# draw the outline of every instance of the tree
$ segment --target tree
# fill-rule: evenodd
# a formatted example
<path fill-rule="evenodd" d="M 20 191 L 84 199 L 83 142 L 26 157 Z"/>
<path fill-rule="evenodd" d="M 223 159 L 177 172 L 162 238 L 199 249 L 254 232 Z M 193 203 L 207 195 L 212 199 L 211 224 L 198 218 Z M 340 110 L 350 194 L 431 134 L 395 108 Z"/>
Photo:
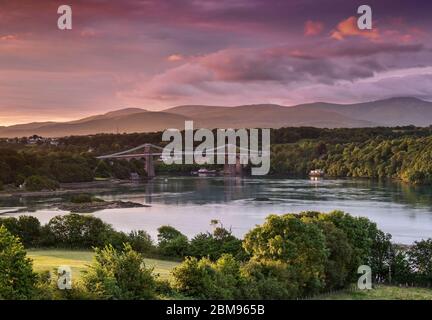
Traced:
<path fill-rule="evenodd" d="M 128 239 L 127 239 L 133 249 L 134 250 L 141 253 L 149 253 L 153 251 L 154 249 L 153 243 L 151 238 L 149 234 L 142 230 L 138 230 L 140 231 L 131 231 L 128 235 Z"/>
<path fill-rule="evenodd" d="M 39 221 L 37 218 L 30 216 L 20 216 L 19 218 L 9 217 L 0 219 L 0 225 L 3 225 L 12 235 L 17 236 L 25 247 L 34 247 L 40 244 L 41 236 L 41 226 Z"/>
<path fill-rule="evenodd" d="M 285 262 L 269 260 L 260 260 L 252 259 L 242 265 L 241 269 L 242 283 L 241 290 L 242 288 L 243 299 L 263 299 L 267 300 L 272 299 L 298 299 L 304 292 L 302 289 L 302 283 L 299 282 L 294 268 L 286 263 Z"/>
<path fill-rule="evenodd" d="M 161 226 L 158 230 L 158 238 L 159 244 L 158 246 L 161 254 L 166 256 L 177 257 L 182 257 L 186 255 L 189 249 L 189 245 L 188 238 L 176 229 L 170 226 Z"/>
<path fill-rule="evenodd" d="M 320 219 L 323 214 L 316 212 L 303 212 L 298 215 L 304 222 L 316 224 L 323 233 L 325 237 L 325 245 L 329 252 L 329 254 L 325 264 L 325 277 L 326 289 L 330 290 L 342 288 L 349 284 L 352 277 L 350 268 L 352 263 L 351 262 L 353 258 L 353 250 L 349 243 L 347 236 L 343 231 L 339 229 L 331 222 Z"/>
<path fill-rule="evenodd" d="M 190 243 L 189 254 L 192 256 L 200 258 L 203 257 L 208 257 L 212 260 L 215 261 L 220 258 L 224 254 L 230 254 L 240 260 L 246 260 L 246 254 L 243 249 L 241 240 L 232 235 L 232 232 L 222 227 L 216 227 L 212 233 L 200 233 L 193 238 Z"/>
<path fill-rule="evenodd" d="M 414 244 L 408 251 L 408 255 L 410 264 L 412 269 L 415 273 L 418 282 L 424 285 L 432 286 L 432 239 L 428 239 L 416 242 Z"/>
<path fill-rule="evenodd" d="M 23 246 L 17 237 L 13 236 L 4 226 L 0 226 L 0 299 L 27 299 L 31 298 L 34 292 L 36 281 L 36 275 L 32 269 L 32 263 L 30 259 L 26 257 L 26 253 Z"/>
<path fill-rule="evenodd" d="M 207 258 L 198 259 L 194 257 L 187 257 L 182 264 L 177 267 L 173 270 L 174 288 L 180 292 L 188 296 L 204 299 L 236 299 L 245 298 L 242 294 L 242 289 L 243 285 L 240 272 L 240 264 L 232 255 L 222 255 L 217 261 L 213 262 Z"/>
<path fill-rule="evenodd" d="M 297 275 L 297 280 L 299 284 L 303 289 L 302 294 L 311 294 L 316 292 L 324 286 L 325 270 L 325 264 L 327 260 L 329 252 L 325 245 L 325 238 L 321 230 L 315 225 L 311 223 L 306 223 L 293 214 L 286 214 L 282 216 L 271 215 L 267 217 L 264 224 L 253 229 L 246 234 L 243 244 L 244 249 L 257 261 L 272 261 L 284 263 Z"/>
<path fill-rule="evenodd" d="M 153 269 L 146 267 L 143 256 L 137 252 L 133 250 L 129 244 L 125 244 L 123 250 L 116 250 L 110 244 L 102 249 L 95 249 L 95 255 L 94 262 L 84 274 L 83 279 L 84 285 L 90 292 L 103 299 L 124 299 L 128 300 L 139 299 L 150 299 L 154 297 L 155 284 L 155 280 L 153 276 Z"/>
<path fill-rule="evenodd" d="M 25 180 L 25 186 L 26 190 L 31 191 L 53 190 L 57 189 L 60 186 L 57 182 L 53 180 L 43 176 L 34 175 L 29 177 Z"/>
<path fill-rule="evenodd" d="M 76 214 L 69 214 L 62 216 L 57 216 L 51 219 L 47 225 L 43 229 L 48 244 L 59 247 L 78 248 L 89 248 L 93 246 L 102 246 L 114 231 L 111 226 L 105 223 L 100 219 L 96 217 Z"/>
<path fill-rule="evenodd" d="M 361 265 L 369 264 L 369 260 L 372 254 L 372 247 L 378 230 L 376 224 L 372 223 L 369 219 L 361 217 L 354 217 L 341 211 L 335 211 L 321 215 L 320 218 L 325 221 L 329 221 L 346 234 L 348 242 L 353 249 L 353 257 L 350 268 L 351 270 L 351 274 L 355 274 L 358 267 Z"/>

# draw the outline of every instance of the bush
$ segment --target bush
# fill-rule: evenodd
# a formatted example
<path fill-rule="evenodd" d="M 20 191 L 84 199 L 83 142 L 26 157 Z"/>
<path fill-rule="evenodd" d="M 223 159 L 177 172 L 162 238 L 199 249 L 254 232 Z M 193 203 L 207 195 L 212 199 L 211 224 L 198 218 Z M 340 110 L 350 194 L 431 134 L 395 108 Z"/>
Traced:
<path fill-rule="evenodd" d="M 48 271 L 44 271 L 37 274 L 37 283 L 33 299 L 42 300 L 94 300 L 99 297 L 90 292 L 84 287 L 80 281 L 74 281 L 71 289 L 65 290 L 60 290 L 58 287 L 58 277 L 52 275 L 55 274 Z"/>
<path fill-rule="evenodd" d="M 40 222 L 37 218 L 30 216 L 20 216 L 17 221 L 18 229 L 19 230 L 17 235 L 21 240 L 25 247 L 35 247 L 39 245 L 41 234 L 41 226 Z"/>
<path fill-rule="evenodd" d="M 286 263 L 266 260 L 262 261 L 251 260 L 243 265 L 231 255 L 226 254 L 214 262 L 207 258 L 198 259 L 194 257 L 187 257 L 184 262 L 173 270 L 173 287 L 179 292 L 187 296 L 202 299 L 291 299 L 298 298 L 301 291 L 295 274 L 292 269 Z"/>
<path fill-rule="evenodd" d="M 140 231 L 133 231 L 129 233 L 128 237 L 126 242 L 130 243 L 132 249 L 138 252 L 143 253 L 151 253 L 154 251 L 154 247 L 153 242 L 149 234 L 142 230 L 138 230 Z"/>
<path fill-rule="evenodd" d="M 198 259 L 194 257 L 189 257 L 184 260 L 182 264 L 173 270 L 174 288 L 187 296 L 205 299 L 238 299 L 243 297 L 241 294 L 242 282 L 240 272 L 240 263 L 234 259 L 231 255 L 224 255 L 214 263 L 207 258 Z"/>
<path fill-rule="evenodd" d="M 427 239 L 429 240 L 416 241 L 412 247 L 408 251 L 409 262 L 412 269 L 415 273 L 415 278 L 417 283 L 428 286 L 432 286 L 432 239 Z"/>
<path fill-rule="evenodd" d="M 241 269 L 241 274 L 243 278 L 242 292 L 244 299 L 262 299 L 266 300 L 275 299 L 297 299 L 301 294 L 301 286 L 292 268 L 284 262 L 265 260 L 257 261 L 254 258 L 243 265 Z"/>
<path fill-rule="evenodd" d="M 58 247 L 73 248 L 89 248 L 95 246 L 103 246 L 107 238 L 108 238 L 115 232 L 110 225 L 104 223 L 101 219 L 90 216 L 75 214 L 69 214 L 62 216 L 57 216 L 51 219 L 48 224 L 44 226 L 43 231 L 45 238 L 45 245 Z"/>
<path fill-rule="evenodd" d="M 357 269 L 360 265 L 370 265 L 373 260 L 378 261 L 382 258 L 370 258 L 375 254 L 382 254 L 375 251 L 374 247 L 378 250 L 379 246 L 375 241 L 380 241 L 378 235 L 379 230 L 377 228 L 376 224 L 372 222 L 368 219 L 363 217 L 354 217 L 341 211 L 334 211 L 330 213 L 320 215 L 320 219 L 332 222 L 335 226 L 346 234 L 348 242 L 353 251 L 350 267 L 350 273 L 353 277 L 349 280 L 355 281 Z"/>
<path fill-rule="evenodd" d="M 244 249 L 258 262 L 263 261 L 271 261 L 286 264 L 290 271 L 295 273 L 298 282 L 302 289 L 301 295 L 310 295 L 315 293 L 324 287 L 325 273 L 325 265 L 328 259 L 329 251 L 325 245 L 325 238 L 323 233 L 315 224 L 307 223 L 303 221 L 293 214 L 287 214 L 282 216 L 271 215 L 267 217 L 264 224 L 253 229 L 247 233 L 243 242 Z"/>
<path fill-rule="evenodd" d="M 298 215 L 305 223 L 314 223 L 323 233 L 325 237 L 325 245 L 329 252 L 327 260 L 325 263 L 325 276 L 326 290 L 340 289 L 350 284 L 352 279 L 351 270 L 353 250 L 349 243 L 345 232 L 339 229 L 331 222 L 320 219 L 323 215 L 317 212 L 303 212 Z"/>
<path fill-rule="evenodd" d="M 170 226 L 161 226 L 158 230 L 158 243 L 159 241 L 158 248 L 160 253 L 165 256 L 176 257 L 182 257 L 186 255 L 189 249 L 189 243 L 187 237 L 181 233 L 181 232 Z"/>
<path fill-rule="evenodd" d="M 406 251 L 402 249 L 395 248 L 392 256 L 390 268 L 392 277 L 391 279 L 387 279 L 393 283 L 406 285 L 408 284 L 412 284 L 416 282 L 415 274 L 411 267 L 408 257 L 408 255 Z"/>
<path fill-rule="evenodd" d="M 135 299 L 150 299 L 154 297 L 155 291 L 155 280 L 152 273 L 153 269 L 146 268 L 142 255 L 133 250 L 129 244 L 125 244 L 123 250 L 116 250 L 110 244 L 102 249 L 95 249 L 95 260 L 83 276 L 83 282 L 86 289 L 98 297 L 105 299 L 124 299 L 128 300 Z"/>
<path fill-rule="evenodd" d="M 246 254 L 242 247 L 242 241 L 233 236 L 231 232 L 221 227 L 219 227 L 214 230 L 213 234 L 209 233 L 201 233 L 195 236 L 190 242 L 189 255 L 193 256 L 198 258 L 207 257 L 214 261 L 220 258 L 224 254 L 230 254 L 240 260 L 245 260 Z"/>
<path fill-rule="evenodd" d="M 4 226 L 0 226 L 0 299 L 28 299 L 32 297 L 35 289 L 36 279 L 36 275 L 32 270 L 32 263 L 30 259 L 26 257 L 26 253 L 18 238 L 12 235 Z"/>
<path fill-rule="evenodd" d="M 30 216 L 21 216 L 18 218 L 9 217 L 7 218 L 0 218 L 0 225 L 2 225 L 10 232 L 15 236 L 19 237 L 21 241 L 25 247 L 34 247 L 40 244 L 41 238 L 41 226 L 39 221 L 37 218 Z"/>
<path fill-rule="evenodd" d="M 24 183 L 25 187 L 27 191 L 35 191 L 52 190 L 56 190 L 59 186 L 58 182 L 43 176 L 34 175 L 27 178 Z"/>

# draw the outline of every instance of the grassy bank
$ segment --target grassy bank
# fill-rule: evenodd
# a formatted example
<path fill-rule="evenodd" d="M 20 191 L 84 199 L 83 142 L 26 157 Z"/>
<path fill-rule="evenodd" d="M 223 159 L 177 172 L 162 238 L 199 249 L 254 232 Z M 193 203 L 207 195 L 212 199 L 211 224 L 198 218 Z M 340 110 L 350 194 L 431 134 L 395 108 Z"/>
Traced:
<path fill-rule="evenodd" d="M 379 286 L 371 290 L 343 290 L 335 293 L 320 295 L 313 298 L 315 300 L 432 300 L 432 289 L 422 288 L 411 288 L 391 286 Z M 62 265 L 71 266 L 74 278 L 79 279 L 82 271 L 86 269 L 93 259 L 93 252 L 85 250 L 39 249 L 30 249 L 27 254 L 33 261 L 35 271 L 54 270 Z M 168 279 L 173 268 L 180 264 L 177 262 L 155 259 L 144 259 L 148 266 L 154 267 L 155 273 L 160 274 L 160 279 Z"/>
<path fill-rule="evenodd" d="M 315 297 L 314 300 L 432 300 L 432 289 L 411 287 L 383 286 L 379 286 L 371 290 L 348 290 Z"/>
<path fill-rule="evenodd" d="M 82 271 L 86 269 L 93 259 L 93 252 L 84 250 L 70 250 L 52 249 L 46 250 L 34 249 L 30 249 L 27 256 L 33 260 L 34 270 L 38 272 L 48 270 L 53 270 L 63 265 L 70 266 L 72 270 L 73 277 L 78 278 L 80 277 Z M 154 259 L 145 259 L 147 266 L 154 267 L 154 272 L 160 275 L 160 279 L 168 279 L 170 275 L 171 270 L 179 264 L 178 262 Z"/>

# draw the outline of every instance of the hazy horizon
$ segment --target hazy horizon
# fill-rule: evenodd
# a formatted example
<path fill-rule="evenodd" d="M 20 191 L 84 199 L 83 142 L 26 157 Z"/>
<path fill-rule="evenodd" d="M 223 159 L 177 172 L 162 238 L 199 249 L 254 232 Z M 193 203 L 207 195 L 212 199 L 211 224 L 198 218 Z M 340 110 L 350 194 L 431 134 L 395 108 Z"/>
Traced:
<path fill-rule="evenodd" d="M 328 101 L 315 101 L 307 102 L 299 104 L 287 105 L 283 105 L 271 103 L 242 104 L 238 105 L 224 105 L 202 104 L 196 104 L 180 105 L 170 106 L 163 108 L 159 110 L 152 110 L 151 108 L 139 106 L 130 106 L 126 107 L 110 108 L 100 113 L 84 113 L 80 116 L 78 118 L 74 117 L 65 119 L 59 118 L 61 119 L 49 119 L 38 121 L 25 122 L 6 124 L 0 124 L 0 126 L 8 127 L 17 125 L 21 125 L 25 124 L 42 122 L 57 122 L 61 123 L 64 122 L 77 121 L 89 117 L 107 114 L 113 112 L 129 109 L 140 109 L 144 112 L 165 112 L 173 108 L 185 106 L 217 107 L 232 108 L 245 106 L 264 105 L 276 105 L 289 108 L 304 105 L 324 103 L 339 105 L 344 105 L 348 106 L 352 104 L 361 103 L 365 103 L 384 100 L 397 99 L 415 99 L 422 100 L 428 102 L 432 102 L 428 100 L 412 97 L 397 96 L 379 100 L 368 100 L 360 101 L 353 103 L 339 103 Z"/>

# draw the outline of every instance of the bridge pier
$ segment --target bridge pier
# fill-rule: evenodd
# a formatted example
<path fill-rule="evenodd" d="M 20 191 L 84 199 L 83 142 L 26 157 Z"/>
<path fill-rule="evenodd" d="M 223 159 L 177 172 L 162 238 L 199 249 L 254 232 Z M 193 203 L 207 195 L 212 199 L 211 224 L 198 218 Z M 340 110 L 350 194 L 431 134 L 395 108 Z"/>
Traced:
<path fill-rule="evenodd" d="M 146 145 L 144 148 L 145 155 L 144 160 L 145 158 L 145 164 L 144 168 L 147 174 L 147 177 L 150 178 L 150 179 L 155 177 L 155 171 L 153 157 L 150 150 L 151 146 L 150 145 Z"/>
<path fill-rule="evenodd" d="M 236 157 L 236 164 L 228 164 L 228 162 L 226 158 L 226 162 L 224 165 L 224 173 L 225 175 L 234 176 L 241 176 L 243 173 L 243 167 L 241 163 L 240 162 L 240 157 Z"/>

